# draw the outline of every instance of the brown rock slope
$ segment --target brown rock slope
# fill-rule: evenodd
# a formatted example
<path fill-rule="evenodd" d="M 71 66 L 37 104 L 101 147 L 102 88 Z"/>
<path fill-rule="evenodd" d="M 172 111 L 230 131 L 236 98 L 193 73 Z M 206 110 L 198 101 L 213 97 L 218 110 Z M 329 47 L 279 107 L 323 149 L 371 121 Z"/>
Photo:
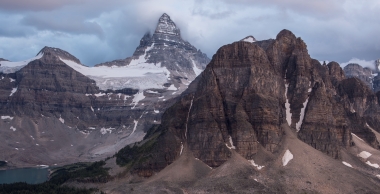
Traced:
<path fill-rule="evenodd" d="M 336 159 L 342 159 L 342 152 L 354 144 L 352 140 L 352 133 L 365 140 L 368 144 L 377 149 L 378 145 L 375 135 L 367 125 L 375 129 L 379 128 L 378 116 L 379 108 L 377 97 L 366 84 L 356 78 L 346 78 L 338 63 L 332 62 L 327 65 L 323 65 L 309 56 L 306 45 L 301 38 L 297 38 L 289 30 L 283 30 L 277 36 L 275 40 L 251 43 L 239 41 L 222 47 L 218 50 L 205 70 L 190 86 L 188 91 L 183 93 L 182 98 L 164 113 L 161 125 L 148 133 L 147 138 L 150 146 L 142 148 L 132 148 L 136 151 L 119 152 L 118 157 L 136 158 L 129 161 L 132 166 L 132 172 L 140 175 L 149 177 L 172 163 L 180 156 L 183 146 L 187 147 L 195 157 L 211 167 L 219 167 L 232 157 L 232 149 L 247 160 L 270 161 L 272 155 L 284 149 L 282 145 L 285 133 L 284 129 L 281 125 L 289 125 L 296 134 L 298 138 L 310 146 Z M 285 105 L 289 102 L 289 108 Z"/>

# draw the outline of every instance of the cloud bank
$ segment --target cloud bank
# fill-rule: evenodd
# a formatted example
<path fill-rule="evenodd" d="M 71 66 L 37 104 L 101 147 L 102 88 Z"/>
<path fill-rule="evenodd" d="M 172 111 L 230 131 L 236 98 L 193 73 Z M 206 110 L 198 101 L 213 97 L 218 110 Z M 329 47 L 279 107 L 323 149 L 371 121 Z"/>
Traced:
<path fill-rule="evenodd" d="M 134 1 L 130 0 L 42 0 L 38 1 L 20 0 L 11 1 L 5 0 L 0 0 L 0 57 L 15 61 L 30 58 L 37 54 L 44 46 L 58 47 L 71 53 L 77 57 L 85 64 L 90 66 L 107 61 L 124 58 L 131 56 L 145 32 L 154 30 L 157 20 L 163 12 L 168 13 L 181 29 L 182 37 L 211 57 L 219 47 L 241 39 L 251 34 L 258 40 L 273 38 L 283 29 L 289 29 L 297 36 L 301 37 L 306 43 L 311 57 L 320 60 L 345 62 L 355 58 L 364 61 L 370 61 L 380 58 L 380 41 L 377 41 L 380 31 L 378 12 L 380 5 L 379 0 L 370 0 L 358 2 L 354 0 L 323 0 L 315 1 L 293 0 L 270 0 L 266 1 L 252 0 L 191 0 L 187 1 L 165 0 L 161 1 L 149 0 Z"/>

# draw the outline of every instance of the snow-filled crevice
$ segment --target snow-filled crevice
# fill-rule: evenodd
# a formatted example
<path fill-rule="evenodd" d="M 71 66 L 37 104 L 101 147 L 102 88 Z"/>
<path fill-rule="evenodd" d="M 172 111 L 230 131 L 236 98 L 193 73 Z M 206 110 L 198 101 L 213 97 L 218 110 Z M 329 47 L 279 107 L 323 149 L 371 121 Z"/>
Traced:
<path fill-rule="evenodd" d="M 183 149 L 184 147 L 182 141 L 181 144 L 180 155 L 182 155 Z"/>
<path fill-rule="evenodd" d="M 191 102 L 188 112 L 186 121 L 185 130 L 185 139 L 187 139 L 188 127 L 188 123 L 190 115 L 190 113 L 193 103 L 194 96 L 193 95 Z"/>
<path fill-rule="evenodd" d="M 305 110 L 308 103 L 309 98 L 309 96 L 303 104 L 303 107 L 301 108 L 300 117 L 299 121 L 296 123 L 296 131 L 299 132 L 301 128 L 305 114 Z"/>
<path fill-rule="evenodd" d="M 308 103 L 309 97 L 309 95 L 303 104 L 303 108 L 302 106 L 300 113 L 300 118 L 298 122 L 296 124 L 296 131 L 299 132 L 301 128 L 304 118 L 305 114 L 305 111 Z M 312 90 L 312 88 L 309 88 L 308 90 L 309 94 Z"/>
<path fill-rule="evenodd" d="M 291 112 L 290 105 L 289 101 L 287 97 L 287 93 L 289 85 L 289 84 L 286 83 L 285 86 L 285 94 L 286 100 L 285 104 L 286 112 L 286 119 L 289 126 L 291 126 L 292 122 L 291 117 L 292 119 L 292 114 Z"/>
<path fill-rule="evenodd" d="M 236 148 L 233 143 L 232 138 L 233 137 L 229 136 L 229 141 L 230 147 L 226 142 L 225 146 L 226 144 L 227 148 L 232 149 L 236 149 Z"/>
<path fill-rule="evenodd" d="M 138 120 L 134 120 L 134 127 L 130 135 L 132 135 L 135 131 L 137 127 L 138 123 Z"/>
<path fill-rule="evenodd" d="M 14 88 L 13 88 L 9 96 L 11 96 L 17 91 L 18 87 Z"/>

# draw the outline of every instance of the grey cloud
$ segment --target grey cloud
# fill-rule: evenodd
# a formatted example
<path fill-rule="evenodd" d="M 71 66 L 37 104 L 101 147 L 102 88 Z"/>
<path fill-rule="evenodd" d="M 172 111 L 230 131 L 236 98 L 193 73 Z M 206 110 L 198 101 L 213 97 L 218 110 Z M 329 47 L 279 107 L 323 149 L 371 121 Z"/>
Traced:
<path fill-rule="evenodd" d="M 359 6 L 356 1 L 346 0 L 325 0 L 315 1 L 293 0 L 270 0 L 266 1 L 252 0 L 201 0 L 187 1 L 167 0 L 161 1 L 151 0 L 131 1 L 111 0 L 107 1 L 99 0 L 80 0 L 56 1 L 52 0 L 30 1 L 6 1 L 0 0 L 0 10 L 11 9 L 3 15 L 12 14 L 24 17 L 22 21 L 13 19 L 8 22 L 0 19 L 0 25 L 8 27 L 0 29 L 0 57 L 7 58 L 13 60 L 17 57 L 13 52 L 23 48 L 21 57 L 34 56 L 39 49 L 46 45 L 62 48 L 76 56 L 86 65 L 93 65 L 98 63 L 127 57 L 132 54 L 145 32 L 154 30 L 158 17 L 164 12 L 168 13 L 181 29 L 182 37 L 211 57 L 219 47 L 241 39 L 248 35 L 252 35 L 259 40 L 274 38 L 281 29 L 288 29 L 305 41 L 311 56 L 316 59 L 342 62 L 348 61 L 354 57 L 361 59 L 372 60 L 380 57 L 380 42 L 376 40 L 380 32 L 380 20 L 377 16 L 380 5 L 376 0 L 362 1 Z M 33 45 L 33 52 L 29 53 L 23 44 Z M 18 3 L 25 2 L 24 6 Z"/>
<path fill-rule="evenodd" d="M 77 4 L 79 2 L 75 0 L 68 0 L 64 1 L 60 0 L 40 0 L 36 1 L 26 0 L 1 0 L 0 3 L 0 9 L 9 11 L 14 10 L 18 11 L 23 10 L 36 11 L 51 10 L 60 8 L 67 5 L 73 4 Z"/>
<path fill-rule="evenodd" d="M 322 18 L 329 18 L 337 16 L 344 12 L 343 5 L 346 0 L 320 0 L 316 1 L 294 0 L 268 0 L 264 1 L 258 0 L 222 0 L 226 3 L 233 5 L 240 4 L 244 6 L 270 7 L 275 8 L 282 10 L 287 10 L 292 11 L 296 13 L 299 13 L 305 16 L 316 16 Z"/>
<path fill-rule="evenodd" d="M 47 15 L 43 15 L 45 16 L 28 16 L 24 18 L 21 22 L 26 25 L 32 26 L 38 29 L 39 30 L 45 30 L 58 31 L 77 34 L 93 34 L 97 36 L 102 39 L 104 38 L 104 33 L 101 27 L 98 23 L 94 22 L 86 21 L 82 21 L 75 18 L 57 18 L 53 19 L 53 17 L 47 17 Z"/>

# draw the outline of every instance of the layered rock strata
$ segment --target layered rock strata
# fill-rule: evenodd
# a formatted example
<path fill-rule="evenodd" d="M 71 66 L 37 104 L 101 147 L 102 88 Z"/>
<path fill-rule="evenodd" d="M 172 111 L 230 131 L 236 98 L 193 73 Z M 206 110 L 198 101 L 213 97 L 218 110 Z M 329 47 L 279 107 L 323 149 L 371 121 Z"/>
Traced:
<path fill-rule="evenodd" d="M 342 158 L 342 150 L 353 145 L 352 138 L 353 133 L 377 149 L 378 143 L 374 133 L 367 127 L 380 128 L 376 114 L 380 110 L 377 96 L 360 80 L 356 78 L 347 78 L 338 63 L 332 62 L 326 65 L 322 65 L 316 60 L 310 57 L 305 43 L 288 30 L 282 30 L 274 40 L 252 42 L 240 41 L 221 47 L 213 57 L 210 63 L 202 74 L 189 86 L 189 90 L 183 93 L 181 99 L 164 113 L 161 125 L 149 132 L 146 138 L 153 145 L 148 151 L 128 153 L 131 158 L 139 158 L 139 162 L 135 163 L 132 171 L 142 176 L 149 176 L 169 165 L 180 156 L 184 148 L 189 149 L 195 157 L 212 167 L 218 167 L 230 158 L 232 149 L 248 160 L 252 159 L 260 150 L 270 153 L 275 153 L 281 149 L 281 144 L 284 134 L 281 124 L 286 123 L 298 134 L 298 138 L 318 150 L 334 158 Z M 141 143 L 143 147 L 147 144 Z"/>

